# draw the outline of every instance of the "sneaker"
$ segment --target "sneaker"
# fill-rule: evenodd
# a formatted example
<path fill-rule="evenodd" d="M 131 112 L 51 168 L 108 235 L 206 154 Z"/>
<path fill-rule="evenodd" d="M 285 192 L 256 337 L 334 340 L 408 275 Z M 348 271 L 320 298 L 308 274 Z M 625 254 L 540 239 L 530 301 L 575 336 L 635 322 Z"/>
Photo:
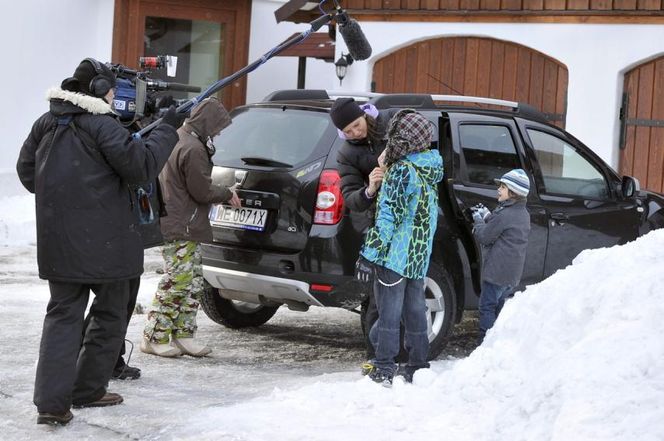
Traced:
<path fill-rule="evenodd" d="M 123 401 L 123 397 L 116 393 L 108 393 L 108 392 L 99 399 L 91 402 L 83 403 L 74 403 L 72 407 L 77 408 L 100 407 L 105 407 L 117 405 L 121 404 Z"/>
<path fill-rule="evenodd" d="M 391 387 L 393 380 L 393 374 L 389 372 L 383 371 L 379 369 L 375 369 L 370 373 L 368 374 L 369 378 L 373 381 L 382 385 L 385 387 Z"/>
<path fill-rule="evenodd" d="M 177 348 L 184 354 L 196 357 L 202 357 L 207 355 L 212 351 L 208 346 L 201 344 L 193 337 L 189 338 L 180 338 L 172 337 L 172 344 Z"/>
<path fill-rule="evenodd" d="M 140 345 L 140 350 L 145 353 L 159 356 L 164 357 L 176 357 L 182 355 L 182 351 L 176 347 L 173 346 L 167 343 L 163 344 L 156 343 L 152 342 L 146 338 L 143 338 Z"/>
<path fill-rule="evenodd" d="M 67 412 L 60 414 L 41 412 L 38 415 L 37 420 L 37 424 L 47 424 L 56 426 L 59 425 L 66 425 L 73 419 L 73 415 L 69 410 Z"/>
<path fill-rule="evenodd" d="M 375 367 L 372 362 L 371 360 L 362 364 L 361 369 L 361 374 L 364 376 L 370 375 L 375 369 Z"/>
<path fill-rule="evenodd" d="M 111 378 L 113 379 L 122 380 L 128 379 L 133 380 L 140 378 L 141 374 L 141 370 L 138 368 L 130 366 L 126 364 L 118 368 L 117 365 L 113 370 Z"/>

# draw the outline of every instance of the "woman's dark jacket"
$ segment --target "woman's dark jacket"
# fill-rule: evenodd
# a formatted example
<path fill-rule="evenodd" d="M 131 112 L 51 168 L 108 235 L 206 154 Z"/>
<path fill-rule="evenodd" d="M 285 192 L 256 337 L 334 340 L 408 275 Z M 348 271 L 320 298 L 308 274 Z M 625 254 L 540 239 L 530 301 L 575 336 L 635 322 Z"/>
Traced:
<path fill-rule="evenodd" d="M 161 123 L 146 140 L 134 139 L 112 114 L 110 106 L 102 99 L 59 89 L 51 89 L 48 95 L 51 109 L 35 122 L 28 137 L 22 147 L 17 164 L 19 178 L 27 190 L 35 194 L 39 275 L 47 280 L 80 283 L 104 283 L 138 277 L 143 271 L 143 248 L 141 238 L 136 228 L 137 220 L 133 212 L 128 185 L 154 180 L 167 160 L 178 139 L 175 128 Z"/>
<path fill-rule="evenodd" d="M 385 134 L 391 117 L 396 113 L 397 109 L 380 110 L 376 120 L 379 139 L 371 141 L 367 138 L 360 140 L 347 140 L 340 149 L 337 156 L 338 168 L 341 178 L 341 187 L 345 205 L 352 211 L 359 212 L 364 212 L 374 205 L 376 198 L 367 198 L 365 191 L 369 182 L 369 175 L 374 168 L 378 166 L 377 159 L 384 149 L 386 144 Z M 373 220 L 374 210 L 370 210 L 369 214 Z"/>

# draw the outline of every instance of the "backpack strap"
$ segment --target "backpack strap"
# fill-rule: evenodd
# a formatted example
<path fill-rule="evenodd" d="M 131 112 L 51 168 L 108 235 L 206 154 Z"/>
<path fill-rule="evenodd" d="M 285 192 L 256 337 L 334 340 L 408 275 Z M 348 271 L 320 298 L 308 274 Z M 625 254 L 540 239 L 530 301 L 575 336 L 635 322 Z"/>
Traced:
<path fill-rule="evenodd" d="M 73 131 L 75 135 L 82 143 L 92 154 L 98 160 L 103 163 L 108 164 L 108 162 L 96 146 L 95 141 L 89 133 L 82 129 L 77 126 L 75 122 L 75 118 L 70 115 L 66 117 L 62 117 L 58 119 L 58 125 L 66 125 Z"/>

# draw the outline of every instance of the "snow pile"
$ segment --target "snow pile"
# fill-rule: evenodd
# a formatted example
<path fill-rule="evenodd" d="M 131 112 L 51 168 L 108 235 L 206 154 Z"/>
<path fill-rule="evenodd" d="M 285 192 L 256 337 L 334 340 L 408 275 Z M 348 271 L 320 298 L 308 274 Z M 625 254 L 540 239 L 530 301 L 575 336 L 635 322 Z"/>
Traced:
<path fill-rule="evenodd" d="M 35 207 L 34 196 L 30 194 L 24 195 L 0 196 L 0 207 L 5 207 L 0 212 L 0 247 L 32 244 L 36 243 Z"/>
<path fill-rule="evenodd" d="M 404 384 L 398 377 L 392 389 L 386 389 L 365 378 L 349 381 L 334 376 L 321 376 L 318 382 L 294 390 L 276 390 L 268 397 L 228 407 L 209 408 L 189 418 L 188 429 L 174 428 L 174 439 L 277 440 L 365 440 L 369 439 L 402 440 L 445 439 L 458 441 L 507 440 L 631 440 L 652 441 L 664 439 L 664 293 L 664 229 L 623 246 L 583 252 L 571 266 L 518 294 L 507 304 L 485 343 L 464 360 L 435 362 L 431 370 L 417 372 L 413 385 Z"/>
<path fill-rule="evenodd" d="M 15 170 L 4 169 L 0 169 L 0 207 L 3 207 L 0 211 L 0 247 L 5 247 L 17 245 L 35 244 L 36 240 L 35 209 L 34 196 L 26 191 L 19 180 Z"/>

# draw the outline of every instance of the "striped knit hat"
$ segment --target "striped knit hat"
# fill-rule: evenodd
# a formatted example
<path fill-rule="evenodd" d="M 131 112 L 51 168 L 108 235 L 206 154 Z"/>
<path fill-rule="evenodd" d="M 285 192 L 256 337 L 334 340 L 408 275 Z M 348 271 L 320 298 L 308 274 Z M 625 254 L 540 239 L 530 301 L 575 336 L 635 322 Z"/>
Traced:
<path fill-rule="evenodd" d="M 500 179 L 494 179 L 494 180 L 498 186 L 501 183 L 505 184 L 509 190 L 518 195 L 522 197 L 526 197 L 528 195 L 530 187 L 530 182 L 528 177 L 523 169 L 514 169 L 503 175 Z"/>

